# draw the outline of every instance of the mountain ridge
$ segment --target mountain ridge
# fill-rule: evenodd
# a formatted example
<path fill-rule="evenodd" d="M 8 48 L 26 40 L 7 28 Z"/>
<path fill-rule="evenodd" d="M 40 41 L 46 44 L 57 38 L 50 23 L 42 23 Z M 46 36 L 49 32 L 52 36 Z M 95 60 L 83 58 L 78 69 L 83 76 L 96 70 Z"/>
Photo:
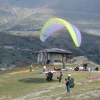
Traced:
<path fill-rule="evenodd" d="M 84 56 L 88 58 L 89 60 L 94 62 L 100 64 L 100 36 L 97 36 L 89 34 L 82 32 L 82 43 L 80 47 L 78 48 L 76 48 L 70 36 L 67 31 L 62 30 L 64 31 L 60 31 L 49 37 L 46 41 L 47 42 L 41 42 L 39 38 L 39 36 L 33 36 L 31 35 L 27 36 L 23 36 L 17 35 L 19 36 L 12 35 L 10 34 L 0 33 L 0 47 L 3 47 L 1 48 L 0 49 L 0 59 L 1 63 L 5 61 L 9 62 L 14 62 L 15 65 L 21 64 L 23 66 L 30 64 L 34 61 L 36 61 L 36 59 L 34 60 L 33 61 L 34 57 L 32 54 L 32 51 L 38 51 L 44 49 L 54 48 L 58 48 L 70 51 L 74 53 L 74 56 Z M 3 49 L 4 46 L 12 47 L 15 49 L 11 50 Z M 29 50 L 31 51 L 28 51 Z"/>
<path fill-rule="evenodd" d="M 45 22 L 49 19 L 53 17 L 58 17 L 66 20 L 77 26 L 81 31 L 85 31 L 87 33 L 93 34 L 100 35 L 100 31 L 99 29 L 100 25 L 99 20 L 100 22 L 100 11 L 99 13 L 100 5 L 100 1 L 98 0 L 94 1 L 94 0 L 75 0 L 76 1 L 68 0 L 54 0 L 56 1 L 50 0 L 52 1 L 42 0 L 41 1 L 39 0 L 35 1 L 31 0 L 19 0 L 21 1 L 15 0 L 4 0 L 6 1 L 1 0 L 0 3 L 1 7 L 0 8 L 0 30 L 3 31 L 11 31 L 17 27 L 23 27 L 14 31 L 21 31 L 29 30 L 40 29 Z"/>

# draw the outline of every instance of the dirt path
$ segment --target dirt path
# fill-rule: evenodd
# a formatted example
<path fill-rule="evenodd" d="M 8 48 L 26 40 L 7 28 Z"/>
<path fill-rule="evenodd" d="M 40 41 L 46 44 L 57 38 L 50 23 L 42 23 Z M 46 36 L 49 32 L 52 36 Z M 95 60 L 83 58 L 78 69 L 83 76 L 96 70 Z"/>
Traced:
<path fill-rule="evenodd" d="M 100 97 L 100 90 L 94 90 L 96 91 L 91 91 L 80 94 L 71 96 L 72 98 L 76 98 L 76 100 L 78 100 L 78 98 L 81 98 L 81 100 L 87 100 L 92 97 L 95 98 L 95 97 L 98 98 Z"/>
<path fill-rule="evenodd" d="M 63 85 L 56 86 L 54 85 L 54 86 L 48 88 L 49 88 L 38 92 L 34 92 L 30 94 L 27 94 L 27 95 L 17 98 L 11 100 L 40 100 L 40 98 L 41 98 L 41 100 L 52 100 L 54 98 L 55 95 L 58 95 L 61 94 L 60 92 L 59 94 L 51 95 L 50 96 L 42 96 L 42 97 L 39 97 L 39 95 L 41 95 L 42 93 L 46 93 L 47 92 L 53 91 L 55 88 L 62 87 L 64 86 L 64 84 Z M 60 97 L 55 100 L 60 100 Z M 64 93 L 63 93 L 64 94 Z M 37 96 L 38 96 L 38 97 Z M 47 99 L 48 98 L 48 99 Z"/>
<path fill-rule="evenodd" d="M 65 92 L 61 92 L 57 94 L 46 96 L 42 96 L 40 97 L 41 94 L 44 93 L 52 91 L 56 88 L 60 87 L 64 87 L 66 85 L 62 84 L 64 85 L 55 86 L 55 85 L 51 87 L 50 87 L 47 89 L 41 90 L 43 91 L 35 92 L 31 93 L 24 96 L 22 96 L 18 98 L 12 99 L 13 100 L 60 100 L 66 93 Z M 74 95 L 70 97 L 65 96 L 66 100 L 68 98 L 73 98 L 71 99 L 78 100 L 80 97 L 81 99 L 82 100 L 87 100 L 92 97 L 95 98 L 95 97 L 98 98 L 100 97 L 100 90 L 96 90 L 94 91 L 86 92 L 82 94 Z"/>

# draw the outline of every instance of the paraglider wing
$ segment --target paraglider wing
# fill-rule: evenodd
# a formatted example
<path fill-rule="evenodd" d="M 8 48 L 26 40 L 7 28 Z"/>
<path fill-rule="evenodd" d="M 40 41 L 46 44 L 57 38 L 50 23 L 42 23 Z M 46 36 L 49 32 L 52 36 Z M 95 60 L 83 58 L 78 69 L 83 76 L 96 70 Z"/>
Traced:
<path fill-rule="evenodd" d="M 75 26 L 71 24 L 76 34 L 79 47 L 81 45 L 82 37 L 81 39 L 81 34 L 78 28 Z"/>
<path fill-rule="evenodd" d="M 40 40 L 44 42 L 45 42 L 46 39 L 52 34 L 56 31 L 64 27 L 66 27 L 66 28 L 69 32 L 75 45 L 77 46 L 75 47 L 79 47 L 81 43 L 81 39 L 78 39 L 82 37 L 81 36 L 79 31 L 78 28 L 66 21 L 62 19 L 58 18 L 53 18 L 49 20 L 43 25 L 43 26 L 41 30 L 40 36 Z M 78 36 L 79 34 L 80 36 Z"/>
<path fill-rule="evenodd" d="M 56 31 L 66 26 L 64 26 L 64 25 L 60 23 L 55 20 L 51 19 L 52 20 L 47 21 L 44 25 L 41 30 L 40 39 L 41 41 L 45 42 L 46 39 L 52 34 Z"/>

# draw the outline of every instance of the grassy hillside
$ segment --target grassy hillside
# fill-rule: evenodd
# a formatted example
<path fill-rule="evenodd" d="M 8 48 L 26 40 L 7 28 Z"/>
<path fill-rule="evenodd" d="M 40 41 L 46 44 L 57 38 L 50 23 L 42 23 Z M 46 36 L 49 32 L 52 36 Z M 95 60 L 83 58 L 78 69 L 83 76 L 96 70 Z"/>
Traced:
<path fill-rule="evenodd" d="M 92 76 L 100 76 L 100 73 L 98 72 L 79 71 L 62 71 L 63 75 L 62 82 L 60 83 L 58 83 L 58 81 L 57 77 L 58 73 L 54 74 L 53 77 L 53 81 L 51 82 L 47 82 L 46 79 L 46 75 L 44 74 L 39 74 L 39 72 L 41 72 L 43 68 L 40 66 L 34 66 L 33 71 L 31 72 L 29 72 L 29 67 L 27 67 L 11 70 L 13 71 L 6 71 L 0 72 L 0 99 L 3 100 L 42 100 L 40 99 L 44 100 L 48 98 L 50 100 L 70 100 L 80 100 L 81 97 L 81 100 L 99 100 L 100 98 L 100 85 L 99 87 L 100 81 L 98 80 L 91 80 L 91 83 L 87 78 L 87 77 Z M 66 79 L 68 74 L 71 74 L 71 77 L 73 77 L 75 81 L 75 87 L 71 89 L 71 93 L 70 94 L 66 94 L 67 90 L 66 92 L 65 77 Z M 47 66 L 47 69 L 52 69 L 55 67 L 61 68 L 63 66 Z M 68 66 L 73 68 L 77 65 L 72 65 Z M 88 65 L 88 67 L 92 66 L 93 67 L 92 65 Z"/>

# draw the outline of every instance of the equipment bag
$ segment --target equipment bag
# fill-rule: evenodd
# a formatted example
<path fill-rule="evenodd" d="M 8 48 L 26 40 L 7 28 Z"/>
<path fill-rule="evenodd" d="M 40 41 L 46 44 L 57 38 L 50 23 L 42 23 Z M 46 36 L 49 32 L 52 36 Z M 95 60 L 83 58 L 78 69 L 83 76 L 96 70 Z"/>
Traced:
<path fill-rule="evenodd" d="M 75 86 L 74 82 L 74 78 L 71 78 L 70 82 L 69 86 L 70 84 L 70 88 L 73 88 Z"/>

